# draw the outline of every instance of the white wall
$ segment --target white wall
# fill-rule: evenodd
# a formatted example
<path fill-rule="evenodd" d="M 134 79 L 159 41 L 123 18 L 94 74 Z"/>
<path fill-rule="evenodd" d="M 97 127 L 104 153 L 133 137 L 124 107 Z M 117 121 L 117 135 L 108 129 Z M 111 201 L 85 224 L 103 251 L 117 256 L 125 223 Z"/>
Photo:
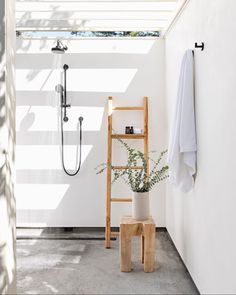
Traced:
<path fill-rule="evenodd" d="M 149 38 L 141 39 L 82 39 L 68 42 L 69 51 L 63 56 L 55 56 L 49 51 L 53 44 L 53 40 L 17 40 L 17 58 L 16 63 L 17 83 L 17 122 L 16 126 L 17 134 L 16 171 L 17 187 L 16 193 L 17 203 L 17 216 L 18 226 L 105 226 L 105 199 L 106 175 L 96 176 L 94 169 L 100 163 L 106 161 L 107 139 L 107 97 L 112 94 L 116 105 L 141 105 L 144 96 L 149 96 L 150 150 L 160 151 L 166 148 L 164 144 L 164 61 L 164 41 Z M 69 112 L 69 122 L 66 127 L 66 144 L 72 146 L 67 150 L 66 165 L 70 168 L 74 168 L 76 146 L 78 142 L 77 119 L 80 115 L 84 116 L 83 166 L 80 173 L 74 177 L 69 177 L 62 171 L 60 155 L 60 139 L 58 115 L 59 109 L 59 98 L 54 89 L 61 79 L 62 67 L 65 62 L 69 65 L 68 76 L 68 101 L 73 105 Z M 151 192 L 152 211 L 158 226 L 165 226 L 165 185 L 162 184 Z M 114 114 L 115 130 L 122 133 L 126 125 L 142 126 L 142 114 L 138 112 L 118 113 Z M 113 225 L 117 227 L 121 213 L 130 213 L 130 204 L 113 204 Z M 114 195 L 118 197 L 130 196 L 131 192 L 123 185 L 114 185 Z M 114 163 L 121 163 L 123 150 L 116 142 L 113 155 Z"/>
<path fill-rule="evenodd" d="M 14 162 L 15 140 L 15 81 L 14 77 L 15 38 L 15 5 L 14 1 L 0 1 L 0 294 L 16 294 L 16 259 L 15 236 L 15 227 L 16 213 L 14 191 Z"/>
<path fill-rule="evenodd" d="M 166 206 L 167 226 L 169 232 L 201 293 L 222 294 L 236 293 L 235 271 L 236 267 L 236 238 L 235 234 L 236 222 L 236 216 L 235 212 L 236 204 L 235 184 L 236 142 L 235 132 L 236 120 L 235 112 L 236 108 L 235 92 L 236 78 L 236 61 L 235 57 L 236 49 L 235 34 L 236 4 L 236 0 L 191 0 L 182 14 L 168 35 L 166 41 L 166 79 L 168 126 L 170 125 L 176 98 L 177 84 L 181 60 L 186 48 L 194 48 L 194 42 L 205 42 L 206 47 L 204 51 L 195 50 L 196 78 L 196 112 L 198 143 L 198 172 L 194 191 L 185 195 L 168 185 L 167 190 L 167 202 Z"/>

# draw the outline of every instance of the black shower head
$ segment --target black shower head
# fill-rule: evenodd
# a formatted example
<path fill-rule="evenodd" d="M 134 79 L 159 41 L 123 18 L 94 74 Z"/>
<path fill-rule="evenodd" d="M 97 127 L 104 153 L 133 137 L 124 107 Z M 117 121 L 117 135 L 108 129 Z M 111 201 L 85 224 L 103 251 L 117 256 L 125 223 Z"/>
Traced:
<path fill-rule="evenodd" d="M 68 49 L 67 46 L 63 45 L 61 41 L 59 40 L 57 40 L 57 45 L 51 49 L 52 53 L 60 54 L 64 54 L 67 49 Z"/>

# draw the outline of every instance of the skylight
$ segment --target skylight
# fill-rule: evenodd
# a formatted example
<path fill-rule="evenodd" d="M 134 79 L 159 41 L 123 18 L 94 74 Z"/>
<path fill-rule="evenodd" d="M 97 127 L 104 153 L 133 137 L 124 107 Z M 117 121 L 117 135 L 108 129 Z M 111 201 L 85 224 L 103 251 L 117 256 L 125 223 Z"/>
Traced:
<path fill-rule="evenodd" d="M 186 0 L 104 0 L 80 0 L 76 1 L 50 0 L 16 0 L 16 26 L 18 31 L 26 31 L 30 32 L 37 31 L 70 31 L 80 32 L 77 36 L 94 36 L 109 35 L 109 31 L 114 36 L 126 36 L 125 32 L 129 32 L 130 36 L 137 35 L 141 35 L 141 32 L 147 32 L 142 35 L 163 35 Z"/>
<path fill-rule="evenodd" d="M 16 33 L 17 37 L 26 38 L 57 38 L 70 39 L 74 39 L 84 37 L 90 37 L 88 38 L 95 37 L 127 37 L 159 37 L 160 35 L 159 31 L 74 31 L 70 32 L 64 31 L 17 31 Z"/>

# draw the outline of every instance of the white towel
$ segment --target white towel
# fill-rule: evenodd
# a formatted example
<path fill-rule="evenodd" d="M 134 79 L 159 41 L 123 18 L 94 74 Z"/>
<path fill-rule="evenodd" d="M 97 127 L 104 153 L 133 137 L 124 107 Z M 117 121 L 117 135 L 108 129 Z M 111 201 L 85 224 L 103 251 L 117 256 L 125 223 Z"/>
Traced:
<path fill-rule="evenodd" d="M 180 187 L 181 191 L 186 192 L 190 191 L 193 187 L 194 183 L 194 176 L 196 172 L 197 143 L 196 138 L 195 113 L 194 98 L 194 76 L 193 55 L 192 50 L 187 50 L 184 55 L 182 62 L 179 81 L 176 105 L 175 115 L 171 132 L 168 154 L 168 160 L 170 180 L 175 185 Z"/>

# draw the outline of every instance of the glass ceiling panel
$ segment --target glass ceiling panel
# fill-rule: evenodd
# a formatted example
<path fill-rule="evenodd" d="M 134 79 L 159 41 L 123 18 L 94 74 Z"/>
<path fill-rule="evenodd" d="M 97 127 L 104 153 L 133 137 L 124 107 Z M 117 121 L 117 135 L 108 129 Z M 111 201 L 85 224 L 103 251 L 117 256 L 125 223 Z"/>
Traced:
<path fill-rule="evenodd" d="M 65 2 L 57 1 L 26 1 L 16 1 L 16 11 L 25 11 L 29 12 L 38 11 L 95 11 L 142 11 L 146 10 L 153 11 L 173 11 L 177 6 L 177 1 L 132 1 L 96 1 L 92 2 L 88 1 L 69 1 Z"/>
<path fill-rule="evenodd" d="M 66 31 L 25 31 L 21 32 L 17 31 L 17 37 L 26 38 L 33 38 L 37 39 L 46 38 L 52 39 L 51 38 L 73 39 L 84 37 L 137 37 L 159 37 L 161 32 L 157 31 L 74 31 L 70 32 Z"/>
<path fill-rule="evenodd" d="M 66 1 L 60 0 L 26 0 L 16 0 L 16 22 L 17 30 L 24 31 L 42 30 L 69 31 L 158 31 L 162 33 L 166 30 L 182 5 L 187 0 L 112 0 L 86 0 L 80 1 L 70 0 Z"/>

